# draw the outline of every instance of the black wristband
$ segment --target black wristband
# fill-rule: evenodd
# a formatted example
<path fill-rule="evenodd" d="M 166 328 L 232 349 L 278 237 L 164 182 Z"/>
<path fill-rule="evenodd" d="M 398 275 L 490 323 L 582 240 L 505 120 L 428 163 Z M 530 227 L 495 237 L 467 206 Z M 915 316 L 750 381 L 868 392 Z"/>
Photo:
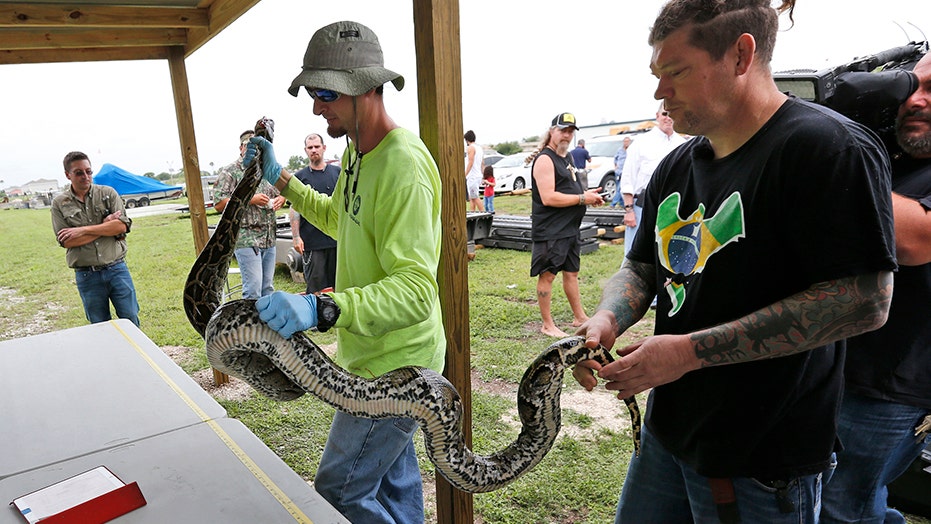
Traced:
<path fill-rule="evenodd" d="M 341 312 L 340 308 L 330 296 L 325 294 L 317 295 L 317 330 L 320 332 L 325 332 L 331 328 L 336 322 Z"/>

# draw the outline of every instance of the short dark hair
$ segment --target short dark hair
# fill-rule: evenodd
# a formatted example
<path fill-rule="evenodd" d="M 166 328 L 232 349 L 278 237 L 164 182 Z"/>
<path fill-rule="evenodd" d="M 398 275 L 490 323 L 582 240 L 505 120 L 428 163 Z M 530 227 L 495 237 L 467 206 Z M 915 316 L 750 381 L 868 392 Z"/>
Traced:
<path fill-rule="evenodd" d="M 316 133 L 309 133 L 304 139 L 304 144 L 306 148 L 306 142 L 311 139 L 314 138 L 319 139 L 321 143 L 321 145 L 324 145 L 324 140 L 322 136 L 320 134 Z"/>
<path fill-rule="evenodd" d="M 66 154 L 63 161 L 64 171 L 69 173 L 70 166 L 72 162 L 76 161 L 85 160 L 89 160 L 88 156 L 82 152 L 78 151 L 73 151 Z"/>
<path fill-rule="evenodd" d="M 472 130 L 468 130 L 464 135 L 464 139 L 468 142 L 475 142 L 476 138 L 475 134 Z"/>
<path fill-rule="evenodd" d="M 793 16 L 795 0 L 783 0 L 779 8 L 773 8 L 770 0 L 671 0 L 663 6 L 650 32 L 648 43 L 651 46 L 666 39 L 670 34 L 691 24 L 688 43 L 707 52 L 716 61 L 720 60 L 726 51 L 742 33 L 750 33 L 756 41 L 757 59 L 763 64 L 770 64 L 778 30 L 778 15 L 787 10 L 791 21 Z"/>

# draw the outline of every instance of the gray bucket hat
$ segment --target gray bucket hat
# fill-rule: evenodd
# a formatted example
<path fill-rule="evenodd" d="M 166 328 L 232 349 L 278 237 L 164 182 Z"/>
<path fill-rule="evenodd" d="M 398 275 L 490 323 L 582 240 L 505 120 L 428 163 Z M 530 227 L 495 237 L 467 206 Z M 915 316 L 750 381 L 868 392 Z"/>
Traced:
<path fill-rule="evenodd" d="M 296 97 L 301 86 L 328 89 L 347 95 L 356 96 L 361 95 L 389 81 L 400 91 L 404 85 L 404 78 L 399 74 L 384 68 L 383 53 L 377 37 L 371 29 L 359 23 L 350 21 L 341 21 L 326 26 L 316 31 L 309 42 L 304 58 L 302 72 L 293 80 L 288 92 Z"/>

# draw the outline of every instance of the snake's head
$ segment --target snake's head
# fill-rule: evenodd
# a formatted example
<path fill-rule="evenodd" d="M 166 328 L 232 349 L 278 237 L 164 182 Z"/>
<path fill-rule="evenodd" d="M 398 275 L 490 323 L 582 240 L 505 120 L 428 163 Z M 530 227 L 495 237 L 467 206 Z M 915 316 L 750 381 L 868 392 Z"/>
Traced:
<path fill-rule="evenodd" d="M 255 134 L 266 139 L 270 142 L 273 142 L 274 132 L 274 121 L 271 119 L 264 116 L 256 122 L 255 129 Z"/>
<path fill-rule="evenodd" d="M 572 365 L 585 360 L 594 360 L 604 366 L 614 360 L 609 350 L 600 344 L 593 348 L 587 348 L 585 337 L 579 336 L 571 336 L 560 340 L 550 346 L 550 349 L 555 348 L 559 348 L 563 362 Z"/>

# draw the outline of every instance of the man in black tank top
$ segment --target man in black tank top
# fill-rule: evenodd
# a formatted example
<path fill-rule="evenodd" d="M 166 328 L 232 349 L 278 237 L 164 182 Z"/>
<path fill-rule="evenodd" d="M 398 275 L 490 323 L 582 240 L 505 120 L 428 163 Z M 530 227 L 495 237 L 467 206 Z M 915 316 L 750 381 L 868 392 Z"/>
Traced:
<path fill-rule="evenodd" d="M 532 236 L 533 244 L 531 276 L 538 276 L 537 296 L 543 322 L 541 332 L 556 337 L 568 336 L 555 323 L 551 313 L 552 285 L 557 273 L 563 271 L 563 287 L 573 312 L 573 326 L 579 326 L 588 319 L 581 303 L 578 280 L 580 265 L 580 226 L 587 205 L 603 205 L 603 199 L 599 194 L 601 188 L 585 191 L 578 174 L 568 154 L 568 147 L 577 128 L 575 117 L 570 113 L 561 113 L 555 117 L 541 144 L 541 150 L 532 165 Z"/>

